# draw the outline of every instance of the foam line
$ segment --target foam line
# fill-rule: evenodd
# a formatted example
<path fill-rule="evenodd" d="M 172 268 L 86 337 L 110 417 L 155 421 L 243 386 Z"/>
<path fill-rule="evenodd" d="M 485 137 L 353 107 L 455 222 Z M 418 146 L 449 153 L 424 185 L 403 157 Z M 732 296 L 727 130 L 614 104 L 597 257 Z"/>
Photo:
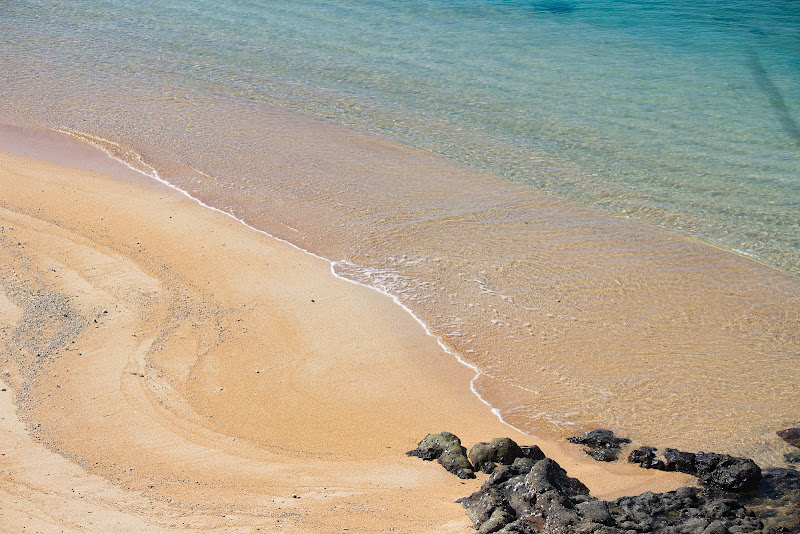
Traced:
<path fill-rule="evenodd" d="M 345 261 L 334 261 L 302 248 L 295 244 L 254 227 L 230 213 L 205 203 L 179 187 L 160 177 L 156 169 L 145 162 L 139 154 L 122 146 L 118 143 L 94 135 L 62 129 L 55 129 L 60 133 L 65 134 L 92 145 L 101 150 L 109 157 L 121 163 L 132 170 L 171 188 L 204 207 L 229 217 L 248 228 L 288 245 L 304 253 L 329 263 L 331 273 L 337 278 L 359 286 L 368 288 L 389 297 L 423 327 L 427 335 L 435 339 L 444 352 L 454 357 L 458 362 L 474 371 L 475 375 L 470 382 L 470 389 L 475 396 L 490 409 L 500 422 L 522 434 L 527 433 L 507 422 L 503 417 L 500 409 L 494 407 L 476 390 L 475 383 L 482 374 L 476 366 L 465 360 L 456 352 L 450 349 L 443 341 L 441 336 L 436 336 L 424 321 L 419 317 L 396 296 L 383 289 L 356 281 L 340 275 L 335 271 L 336 265 L 349 263 Z M 112 146 L 131 155 L 149 171 L 138 168 L 127 161 L 115 155 L 107 146 Z"/>

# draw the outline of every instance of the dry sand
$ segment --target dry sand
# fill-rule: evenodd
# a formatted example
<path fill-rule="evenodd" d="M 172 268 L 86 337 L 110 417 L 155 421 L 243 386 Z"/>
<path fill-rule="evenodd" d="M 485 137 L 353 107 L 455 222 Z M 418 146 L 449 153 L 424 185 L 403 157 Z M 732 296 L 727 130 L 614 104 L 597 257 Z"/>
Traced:
<path fill-rule="evenodd" d="M 671 489 L 690 482 L 686 476 L 642 470 L 628 464 L 596 464 L 575 447 L 522 435 L 502 423 L 469 389 L 473 372 L 444 351 L 416 320 L 385 295 L 332 276 L 329 263 L 256 231 L 163 185 L 141 183 L 2 152 L 0 158 L 0 364 L 5 390 L 0 393 L 0 532 L 61 532 L 471 532 L 470 521 L 455 500 L 476 490 L 484 479 L 463 482 L 436 465 L 403 455 L 428 433 L 448 430 L 460 436 L 465 446 L 505 434 L 523 444 L 537 444 L 601 497 Z"/>

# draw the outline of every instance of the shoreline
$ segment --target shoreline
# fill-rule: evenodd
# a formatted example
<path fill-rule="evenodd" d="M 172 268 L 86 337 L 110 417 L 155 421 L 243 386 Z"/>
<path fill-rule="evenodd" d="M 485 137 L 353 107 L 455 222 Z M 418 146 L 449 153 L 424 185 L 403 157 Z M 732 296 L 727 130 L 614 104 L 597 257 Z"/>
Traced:
<path fill-rule="evenodd" d="M 6 140 L 7 147 L 13 152 L 31 148 L 20 142 L 20 137 L 32 132 L 35 139 L 33 154 L 53 163 L 63 163 L 74 162 L 74 157 L 71 153 L 64 158 L 63 153 L 50 158 L 45 156 L 54 154 L 42 145 L 60 141 L 59 136 L 64 136 L 74 141 L 71 146 L 58 144 L 72 152 L 80 145 L 88 145 L 91 151 L 101 151 L 110 159 L 120 164 L 134 173 L 133 175 L 120 168 L 106 167 L 86 153 L 79 167 L 88 170 L 106 171 L 111 175 L 124 180 L 132 179 L 136 182 L 140 182 L 143 175 L 146 185 L 150 180 L 158 183 L 188 198 L 202 207 L 229 217 L 248 229 L 288 245 L 304 253 L 329 263 L 331 275 L 339 279 L 367 289 L 373 290 L 389 298 L 413 318 L 424 330 L 427 335 L 434 339 L 444 352 L 475 373 L 470 383 L 470 390 L 483 403 L 490 408 L 500 422 L 520 434 L 525 433 L 503 419 L 500 409 L 492 406 L 475 387 L 475 381 L 479 379 L 481 374 L 477 367 L 464 359 L 444 343 L 440 336 L 436 336 L 425 322 L 396 296 L 381 288 L 362 283 L 337 273 L 335 268 L 343 262 L 329 259 L 256 227 L 228 212 L 205 203 L 178 186 L 160 177 L 155 169 L 150 167 L 151 173 L 136 167 L 115 156 L 110 150 L 103 148 L 102 144 L 114 144 L 107 140 L 65 130 L 51 130 L 42 128 L 13 126 L 0 123 L 0 132 L 6 134 L 11 133 L 11 144 Z M 0 152 L 4 148 L 0 144 Z"/>
<path fill-rule="evenodd" d="M 698 450 L 703 447 L 757 459 L 763 465 L 781 465 L 781 445 L 772 428 L 795 425 L 796 394 L 769 385 L 783 380 L 795 342 L 796 316 L 790 311 L 800 295 L 799 279 L 733 253 L 676 233 L 594 211 L 436 157 L 418 149 L 276 108 L 273 119 L 290 130 L 278 133 L 272 122 L 265 142 L 276 172 L 259 181 L 248 176 L 248 166 L 228 177 L 207 175 L 187 164 L 171 163 L 142 146 L 134 149 L 87 134 L 65 134 L 44 130 L 85 150 L 95 150 L 135 182 L 155 183 L 155 164 L 167 185 L 247 226 L 328 261 L 335 276 L 389 295 L 412 313 L 449 353 L 468 366 L 485 370 L 472 378 L 471 390 L 500 412 L 503 422 L 536 436 L 560 439 L 579 431 L 607 426 L 648 445 Z M 477 230 L 479 248 L 492 236 L 502 236 L 504 257 L 497 263 L 481 248 L 472 260 L 453 247 Z M 390 200 L 406 183 L 413 196 L 428 190 L 429 175 L 442 179 L 432 190 L 439 196 L 420 209 Z M 338 203 L 356 210 L 342 217 L 330 210 L 342 189 L 354 205 Z M 322 176 L 335 188 L 310 196 L 302 188 Z M 749 416 L 754 392 L 770 407 L 757 418 Z M 451 204 L 448 193 L 463 179 L 470 186 Z M 705 406 L 679 401 L 701 389 Z M 282 198 L 295 187 L 299 183 L 299 196 L 287 205 Z M 369 195 L 350 194 L 362 180 Z M 374 180 L 369 173 L 396 166 Z M 190 178 L 178 171 L 181 164 L 197 176 Z M 141 170 L 133 171 L 125 161 L 134 161 Z M 390 191 L 373 190 L 394 183 Z"/>
<path fill-rule="evenodd" d="M 278 281 L 258 282 L 266 252 L 293 257 L 287 269 L 270 270 L 270 277 L 297 279 L 299 266 L 317 262 L 305 253 L 257 233 L 166 188 L 148 187 L 6 154 L 0 156 L 5 177 L 4 221 L 26 230 L 31 241 L 8 239 L 8 246 L 25 242 L 42 290 L 83 288 L 87 294 L 71 305 L 88 324 L 76 338 L 77 346 L 94 345 L 93 365 L 81 368 L 83 382 L 56 383 L 45 377 L 34 388 L 31 405 L 21 407 L 28 422 L 46 422 L 36 439 L 120 487 L 138 491 L 159 504 L 180 494 L 186 506 L 204 510 L 237 504 L 249 510 L 240 526 L 248 524 L 263 481 L 257 483 L 231 460 L 241 458 L 259 475 L 282 472 L 284 482 L 304 461 L 313 465 L 314 498 L 293 499 L 282 491 L 280 503 L 301 510 L 288 528 L 339 531 L 347 524 L 374 525 L 375 513 L 352 511 L 365 504 L 389 507 L 383 525 L 401 530 L 470 532 L 469 521 L 454 500 L 471 492 L 450 475 L 401 456 L 428 432 L 451 430 L 464 438 L 465 445 L 506 434 L 524 444 L 536 444 L 599 495 L 609 496 L 675 488 L 688 482 L 675 474 L 644 473 L 633 465 L 600 465 L 568 445 L 528 437 L 499 422 L 491 410 L 469 391 L 470 371 L 450 356 L 393 299 L 365 287 L 331 275 L 330 263 L 311 269 L 313 286 L 297 286 L 306 304 L 269 308 L 284 326 L 299 327 L 285 317 L 333 321 L 336 327 L 324 329 L 357 344 L 386 342 L 407 347 L 375 370 L 371 350 L 349 359 L 314 360 L 337 344 L 307 329 L 293 343 L 308 353 L 301 371 L 281 374 L 294 385 L 270 394 L 275 407 L 288 398 L 302 408 L 287 414 L 265 435 L 260 425 L 275 415 L 252 410 L 251 393 L 268 394 L 250 387 L 236 369 L 255 363 L 249 348 L 265 340 L 239 331 L 231 310 L 241 310 L 238 318 L 253 325 L 269 324 L 276 317 L 252 306 L 252 298 L 269 285 L 270 298 L 288 304 Z M 124 407 L 146 433 L 176 444 L 168 457 L 193 475 L 170 480 L 164 451 L 149 449 L 132 437 L 94 445 L 79 459 L 74 451 L 86 448 L 85 438 L 71 426 L 89 429 L 94 440 L 113 427 L 91 416 L 91 392 Z M 385 418 L 390 406 L 406 425 L 378 425 L 393 438 L 370 436 L 356 453 L 350 452 L 353 428 L 361 428 L 370 417 Z M 92 284 L 108 284 L 108 277 L 89 277 L 86 261 L 99 257 L 127 273 L 117 287 L 91 292 Z M 336 316 L 345 308 L 356 314 L 351 298 L 382 316 L 381 328 L 366 331 Z M 333 292 L 326 312 L 313 312 L 309 303 L 318 283 Z M 69 344 L 60 356 L 42 364 L 57 377 L 67 381 Z M 102 357 L 111 338 L 122 353 L 114 367 Z M 373 410 L 363 415 L 341 407 L 355 393 L 362 397 L 358 408 Z M 283 448 L 300 436 L 320 440 L 314 447 Z M 7 326 L 22 317 L 10 301 L 3 303 Z M 233 353 L 222 354 L 204 336 L 233 343 Z M 119 312 L 87 297 L 106 298 L 117 291 Z M 112 460 L 129 454 L 139 463 L 123 471 Z M 94 383 L 100 370 L 120 387 L 108 389 Z M 46 394 L 74 404 L 67 418 Z M 69 284 L 42 267 L 48 263 L 69 273 Z M 169 308 L 173 298 L 182 303 L 183 320 L 176 321 Z M 285 365 L 294 361 L 274 352 L 264 363 Z M 203 358 L 182 346 L 188 341 L 208 350 Z M 352 375 L 366 372 L 377 384 L 369 387 Z M 305 405 L 298 391 L 315 392 L 315 402 Z M 201 458 L 213 467 L 199 468 L 185 462 Z M 349 516 L 331 512 L 331 506 L 351 507 Z M 187 227 L 169 226 L 171 216 L 183 218 Z M 234 394 L 225 403 L 212 388 Z M 276 519 L 280 506 L 269 503 L 270 519 Z M 201 496 L 187 482 L 204 482 Z M 28 180 L 15 182 L 8 173 L 23 173 Z M 94 218 L 98 213 L 113 214 L 118 221 Z M 342 419 L 334 426 L 320 410 Z M 385 458 L 387 441 L 398 455 Z M 325 517 L 312 528 L 308 522 L 310 517 Z M 16 329 L 6 326 L 4 344 Z M 343 423 L 349 432 L 331 436 Z M 338 483 L 336 493 L 318 490 Z M 286 342 L 286 331 L 270 333 Z M 158 238 L 142 238 L 146 228 Z M 250 380 L 260 374 L 260 368 L 246 375 Z M 155 357 L 175 351 L 180 357 Z M 368 464 L 378 476 L 366 476 Z M 231 260 L 244 269 L 230 269 Z M 386 382 L 386 369 L 395 374 Z M 214 231 L 199 235 L 200 227 Z M 313 304 L 326 304 L 318 296 Z M 82 194 L 70 188 L 84 187 Z"/>

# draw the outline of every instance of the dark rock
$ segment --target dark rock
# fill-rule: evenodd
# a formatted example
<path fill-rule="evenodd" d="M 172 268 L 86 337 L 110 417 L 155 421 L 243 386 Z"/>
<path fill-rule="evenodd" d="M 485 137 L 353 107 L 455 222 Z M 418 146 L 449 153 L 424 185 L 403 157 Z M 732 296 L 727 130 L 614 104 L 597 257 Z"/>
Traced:
<path fill-rule="evenodd" d="M 791 445 L 800 448 L 800 428 L 795 427 L 782 430 L 776 432 L 778 436 Z"/>
<path fill-rule="evenodd" d="M 651 468 L 673 469 L 696 474 L 705 488 L 688 487 L 661 494 L 647 492 L 635 497 L 624 497 L 611 502 L 595 499 L 580 481 L 571 477 L 554 461 L 545 457 L 537 447 L 519 447 L 509 439 L 499 438 L 470 451 L 476 462 L 496 463 L 491 474 L 478 491 L 457 501 L 463 505 L 479 534 L 627 534 L 656 532 L 663 534 L 800 534 L 800 473 L 791 469 L 774 469 L 763 472 L 752 460 L 713 453 L 687 453 L 672 449 L 665 449 L 664 462 L 656 457 L 654 448 L 642 447 L 631 453 L 629 459 Z M 459 470 L 449 456 L 459 456 L 469 462 L 457 437 L 448 433 L 427 435 L 409 455 L 438 460 L 458 474 Z"/>
<path fill-rule="evenodd" d="M 730 534 L 728 529 L 724 522 L 718 520 L 713 522 L 706 528 L 702 532 L 702 534 Z"/>
<path fill-rule="evenodd" d="M 478 534 L 488 534 L 500 531 L 502 529 L 507 525 L 516 519 L 516 517 L 512 511 L 506 508 L 497 507 L 492 513 L 488 520 L 482 524 L 478 529 Z"/>
<path fill-rule="evenodd" d="M 612 462 L 617 460 L 619 455 L 619 449 L 591 448 L 585 451 L 589 456 L 598 461 L 608 462 Z"/>
<path fill-rule="evenodd" d="M 514 441 L 509 438 L 495 438 L 490 443 L 483 442 L 477 443 L 470 449 L 468 457 L 475 469 L 480 470 L 486 473 L 491 473 L 497 464 L 510 465 L 517 459 L 525 456 L 524 451 Z"/>
<path fill-rule="evenodd" d="M 676 471 L 688 474 L 694 475 L 696 474 L 695 465 L 695 453 L 684 452 L 671 448 L 665 449 L 663 454 L 666 466 L 668 471 Z"/>
<path fill-rule="evenodd" d="M 800 464 L 800 451 L 792 451 L 794 452 L 786 453 L 785 452 L 784 457 L 787 463 L 794 464 Z"/>
<path fill-rule="evenodd" d="M 714 453 L 707 453 L 701 452 L 696 454 L 680 451 L 676 449 L 666 449 L 664 453 L 664 461 L 655 458 L 654 448 L 641 447 L 630 454 L 629 461 L 640 463 L 641 467 L 646 468 L 681 472 L 690 474 L 698 477 L 702 485 L 721 490 L 733 492 L 744 492 L 755 488 L 761 478 L 761 468 L 750 459 Z"/>
<path fill-rule="evenodd" d="M 569 442 L 584 445 L 595 448 L 618 448 L 621 444 L 630 443 L 630 439 L 616 437 L 613 431 L 606 429 L 598 429 L 593 431 L 584 433 L 584 436 L 573 436 L 567 439 Z"/>
<path fill-rule="evenodd" d="M 581 502 L 590 499 L 587 488 L 578 480 L 567 476 L 566 472 L 553 460 L 546 458 L 536 461 L 529 458 L 517 458 L 512 465 L 499 465 L 478 492 L 457 501 L 465 507 L 478 532 L 538 532 L 542 529 L 547 532 L 557 532 L 554 526 L 575 525 L 583 519 L 574 508 L 572 497 Z M 599 510 L 587 509 L 587 513 L 602 515 Z M 509 520 L 501 527 L 497 523 L 500 519 Z"/>
<path fill-rule="evenodd" d="M 531 446 L 520 446 L 524 457 L 536 461 L 541 460 L 545 458 L 545 455 L 537 445 Z"/>
<path fill-rule="evenodd" d="M 525 484 L 535 493 L 543 493 L 553 490 L 566 497 L 572 497 L 578 495 L 588 495 L 589 491 L 587 487 L 577 479 L 568 476 L 566 472 L 558 463 L 551 459 L 547 458 L 535 463 L 525 479 Z"/>
<path fill-rule="evenodd" d="M 728 499 L 711 498 L 699 493 L 698 488 L 681 488 L 673 492 L 658 494 L 648 492 L 636 497 L 624 497 L 608 504 L 609 511 L 620 531 L 675 533 L 699 533 L 707 531 L 716 522 L 720 523 L 710 531 L 720 528 L 731 529 L 730 532 L 762 533 L 763 527 L 762 523 L 739 502 Z"/>
<path fill-rule="evenodd" d="M 652 459 L 648 459 L 644 461 L 640 464 L 641 467 L 649 469 L 661 470 L 662 471 L 667 471 L 668 469 L 664 461 L 659 459 L 653 458 Z"/>
<path fill-rule="evenodd" d="M 471 478 L 475 478 L 474 469 L 467 456 L 465 448 L 461 446 L 461 443 L 458 437 L 448 432 L 443 432 L 436 434 L 430 434 L 417 444 L 417 448 L 407 452 L 407 456 L 415 456 L 429 461 L 434 459 L 438 459 L 439 463 L 448 471 L 463 479 Z"/>
<path fill-rule="evenodd" d="M 628 457 L 628 461 L 631 463 L 641 463 L 651 459 L 655 459 L 655 453 L 657 449 L 651 447 L 647 447 L 643 446 L 636 449 L 631 452 Z"/>
<path fill-rule="evenodd" d="M 608 526 L 612 526 L 616 523 L 609 512 L 608 503 L 604 501 L 594 500 L 596 501 L 588 501 L 577 504 L 575 508 L 578 514 L 584 519 L 590 522 Z"/>
<path fill-rule="evenodd" d="M 761 478 L 761 468 L 750 459 L 714 453 L 707 453 L 701 452 L 695 455 L 695 474 L 703 485 L 727 491 L 738 492 L 746 491 L 756 487 Z"/>
<path fill-rule="evenodd" d="M 484 484 L 489 486 L 501 484 L 512 478 L 529 473 L 535 462 L 526 458 L 521 458 L 516 460 L 511 466 L 498 466 Z"/>
<path fill-rule="evenodd" d="M 641 447 L 629 453 L 628 461 L 632 463 L 638 463 L 641 467 L 649 469 L 666 470 L 674 470 L 674 468 L 670 469 L 664 461 L 657 459 L 655 453 L 656 449 L 652 447 Z"/>
<path fill-rule="evenodd" d="M 479 528 L 490 519 L 497 509 L 509 509 L 506 498 L 500 488 L 491 486 L 482 491 L 476 492 L 469 496 L 456 501 L 463 505 L 475 528 Z"/>
<path fill-rule="evenodd" d="M 596 460 L 608 462 L 617 460 L 620 450 L 620 445 L 624 443 L 630 443 L 629 439 L 616 437 L 612 431 L 607 429 L 599 429 L 585 433 L 584 436 L 573 436 L 567 439 L 571 443 L 580 444 L 589 447 L 584 451 Z"/>

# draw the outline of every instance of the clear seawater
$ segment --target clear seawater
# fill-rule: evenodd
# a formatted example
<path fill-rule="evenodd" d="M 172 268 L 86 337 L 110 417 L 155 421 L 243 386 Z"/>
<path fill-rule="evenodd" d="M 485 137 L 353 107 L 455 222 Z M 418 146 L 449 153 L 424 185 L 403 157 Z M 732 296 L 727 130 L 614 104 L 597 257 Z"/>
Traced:
<path fill-rule="evenodd" d="M 745 397 L 754 387 L 739 372 L 757 372 L 769 361 L 773 374 L 758 378 L 765 392 L 799 375 L 797 305 L 800 246 L 800 2 L 789 0 L 693 2 L 587 0 L 565 1 L 436 0 L 414 1 L 118 1 L 22 1 L 0 3 L 0 113 L 11 120 L 98 136 L 137 151 L 168 180 L 247 221 L 337 261 L 342 273 L 397 295 L 460 355 L 482 371 L 475 387 L 520 428 L 541 420 L 556 426 L 617 425 L 640 437 L 662 420 L 666 429 L 654 438 L 699 447 L 705 438 L 730 447 L 730 433 L 686 435 L 711 421 L 760 420 L 770 411 L 774 424 L 795 424 L 800 410 L 796 393 L 780 394 L 758 409 Z M 774 443 L 767 424 L 737 429 L 760 443 L 732 449 L 758 455 Z M 748 259 L 708 260 L 695 240 L 737 254 L 778 269 L 751 266 Z M 715 359 L 720 346 L 741 364 L 725 379 L 726 366 Z M 720 384 L 700 408 L 686 394 L 710 385 Z M 569 310 L 554 311 L 562 296 L 576 300 Z M 671 232 L 692 238 L 688 252 Z M 511 378 L 532 365 L 537 377 Z M 700 308 L 699 299 L 714 307 L 718 317 Z M 713 300 L 726 291 L 740 300 Z M 617 297 L 611 287 L 623 288 L 628 300 Z M 700 374 L 689 379 L 679 374 L 689 368 Z M 538 217 L 537 232 L 523 227 Z M 728 418 L 726 404 L 741 408 Z"/>

